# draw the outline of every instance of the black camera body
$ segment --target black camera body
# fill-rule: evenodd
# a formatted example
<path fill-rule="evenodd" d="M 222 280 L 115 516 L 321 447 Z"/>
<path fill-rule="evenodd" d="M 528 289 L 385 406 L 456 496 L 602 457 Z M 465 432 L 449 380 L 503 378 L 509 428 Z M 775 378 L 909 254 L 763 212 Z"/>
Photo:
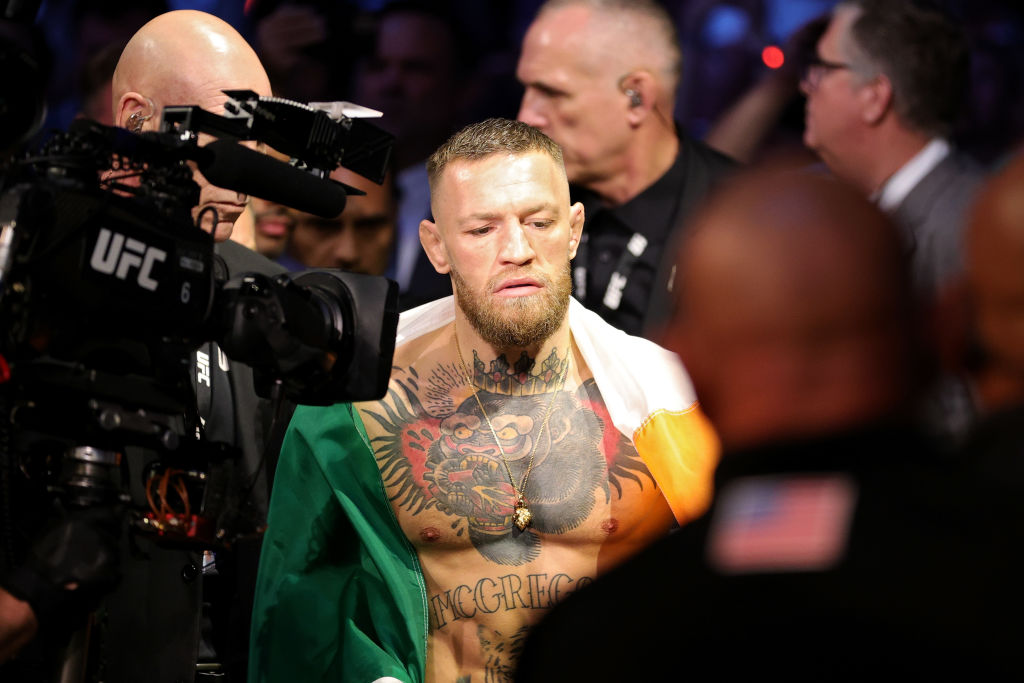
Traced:
<path fill-rule="evenodd" d="M 211 235 L 197 227 L 191 213 L 199 198 L 191 168 L 209 169 L 222 187 L 250 193 L 255 184 L 267 199 L 319 212 L 339 213 L 349 188 L 326 177 L 335 163 L 346 166 L 350 155 L 370 178 L 379 181 L 388 161 L 391 137 L 373 127 L 300 104 L 233 90 L 225 117 L 188 106 L 169 108 L 163 132 L 139 134 L 82 121 L 47 141 L 41 151 L 12 161 L 0 183 L 0 408 L 0 482 L 6 486 L 23 473 L 74 507 L 128 499 L 127 485 L 118 484 L 126 447 L 139 447 L 157 453 L 157 462 L 147 466 L 151 509 L 135 521 L 137 527 L 191 547 L 208 548 L 226 545 L 238 530 L 225 528 L 223 511 L 240 507 L 219 468 L 238 455 L 231 446 L 205 439 L 196 405 L 193 352 L 212 340 L 231 360 L 251 366 L 260 395 L 315 405 L 380 398 L 387 391 L 398 317 L 398 286 L 388 279 L 328 269 L 273 276 L 252 272 L 229 277 Z M 269 139 L 295 156 L 290 164 L 255 153 L 238 142 Z M 200 131 L 221 136 L 208 148 L 197 145 Z M 166 491 L 168 470 L 183 483 Z M 12 532 L 9 514 L 0 533 Z M 164 488 L 149 487 L 161 475 Z M 287 194 L 301 186 L 301 197 Z"/>

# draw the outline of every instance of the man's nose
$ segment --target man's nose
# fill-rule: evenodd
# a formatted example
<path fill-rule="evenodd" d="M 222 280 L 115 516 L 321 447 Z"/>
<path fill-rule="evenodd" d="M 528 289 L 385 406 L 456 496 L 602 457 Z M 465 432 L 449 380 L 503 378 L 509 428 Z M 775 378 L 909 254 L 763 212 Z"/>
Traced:
<path fill-rule="evenodd" d="M 522 225 L 517 223 L 511 226 L 508 230 L 508 236 L 504 243 L 500 254 L 503 261 L 522 265 L 531 261 L 535 255 L 533 248 Z"/>
<path fill-rule="evenodd" d="M 518 120 L 541 130 L 548 122 L 547 116 L 543 113 L 543 108 L 536 93 L 532 89 L 527 88 L 524 93 L 517 116 Z"/>
<path fill-rule="evenodd" d="M 355 230 L 344 227 L 332 238 L 332 256 L 335 263 L 340 267 L 347 269 L 352 269 L 359 265 L 359 251 L 357 241 L 355 237 Z"/>

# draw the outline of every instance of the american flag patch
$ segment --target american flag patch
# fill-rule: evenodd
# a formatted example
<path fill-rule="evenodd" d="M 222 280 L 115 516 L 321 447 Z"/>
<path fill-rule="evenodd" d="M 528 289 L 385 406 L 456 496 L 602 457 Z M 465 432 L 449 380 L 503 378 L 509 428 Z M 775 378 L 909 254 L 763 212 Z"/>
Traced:
<path fill-rule="evenodd" d="M 834 565 L 844 554 L 857 491 L 856 485 L 847 475 L 773 476 L 744 478 L 730 483 L 720 492 L 710 528 L 707 550 L 710 567 L 724 573 L 780 572 L 824 570 Z"/>

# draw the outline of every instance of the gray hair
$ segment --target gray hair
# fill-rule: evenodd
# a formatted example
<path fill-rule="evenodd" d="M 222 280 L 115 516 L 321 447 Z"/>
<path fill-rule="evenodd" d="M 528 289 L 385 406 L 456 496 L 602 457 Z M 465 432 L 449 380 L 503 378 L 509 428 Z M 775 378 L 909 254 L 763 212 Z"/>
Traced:
<path fill-rule="evenodd" d="M 864 78 L 884 74 L 892 83 L 894 107 L 898 116 L 908 126 L 927 135 L 948 135 L 954 126 L 966 93 L 969 69 L 969 53 L 967 39 L 960 27 L 947 15 L 912 0 L 843 0 L 834 11 L 851 10 L 857 12 L 842 43 L 855 73 Z"/>

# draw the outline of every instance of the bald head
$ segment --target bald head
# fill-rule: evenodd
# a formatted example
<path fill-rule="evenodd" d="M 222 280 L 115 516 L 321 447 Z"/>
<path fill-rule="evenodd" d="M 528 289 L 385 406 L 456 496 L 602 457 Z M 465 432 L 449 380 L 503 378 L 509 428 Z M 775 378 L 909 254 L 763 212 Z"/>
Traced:
<path fill-rule="evenodd" d="M 967 239 L 967 277 L 969 301 L 973 311 L 974 337 L 982 352 L 983 360 L 976 369 L 978 393 L 982 403 L 991 408 L 1024 401 L 1024 192 L 1024 154 L 1018 154 L 1004 169 L 989 180 L 978 194 L 969 216 Z"/>
<path fill-rule="evenodd" d="M 180 10 L 162 14 L 146 24 L 133 36 L 124 49 L 113 76 L 113 100 L 115 119 L 119 125 L 124 125 L 126 116 L 134 111 L 133 92 L 149 98 L 157 105 L 153 113 L 154 122 L 147 127 L 155 127 L 164 105 L 197 105 L 208 110 L 221 112 L 226 98 L 220 90 L 248 88 L 262 95 L 270 95 L 269 81 L 256 53 L 233 27 L 215 16 L 194 10 Z"/>
<path fill-rule="evenodd" d="M 232 26 L 212 15 L 194 10 L 180 10 L 162 14 L 143 26 L 126 45 L 113 75 L 112 91 L 115 125 L 137 131 L 158 130 L 164 107 L 178 105 L 195 105 L 215 113 L 222 113 L 227 97 L 222 90 L 247 89 L 265 97 L 271 94 L 269 80 L 255 52 Z M 246 198 L 234 192 L 213 187 L 197 173 L 196 180 L 202 190 L 200 204 L 195 213 L 199 215 L 199 208 L 216 208 L 218 220 L 216 226 L 206 225 L 218 240 L 228 239 L 234 222 L 241 213 Z"/>
<path fill-rule="evenodd" d="M 833 180 L 789 172 L 760 172 L 745 175 L 716 195 L 694 223 L 679 259 L 678 307 L 665 343 L 680 353 L 691 374 L 701 402 L 727 447 L 748 445 L 768 439 L 811 434 L 837 429 L 888 413 L 904 401 L 909 387 L 910 293 L 899 236 L 884 216 L 852 189 Z"/>
<path fill-rule="evenodd" d="M 569 181 L 590 188 L 612 205 L 627 202 L 663 174 L 675 159 L 678 143 L 672 118 L 681 59 L 674 23 L 663 7 L 651 0 L 553 0 L 544 4 L 524 37 L 516 74 L 525 89 L 517 118 L 543 131 L 562 147 Z"/>

